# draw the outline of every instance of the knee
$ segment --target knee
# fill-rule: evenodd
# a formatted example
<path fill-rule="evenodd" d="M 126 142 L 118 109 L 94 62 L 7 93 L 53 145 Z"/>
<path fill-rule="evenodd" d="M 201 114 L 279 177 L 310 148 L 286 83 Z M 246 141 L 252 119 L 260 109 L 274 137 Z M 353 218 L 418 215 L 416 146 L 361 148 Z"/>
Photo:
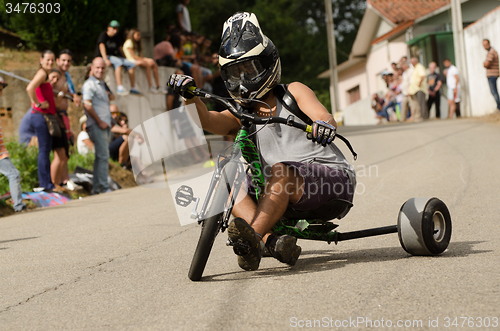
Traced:
<path fill-rule="evenodd" d="M 271 166 L 271 173 L 272 179 L 276 180 L 280 180 L 289 178 L 290 177 L 288 173 L 290 170 L 285 164 L 281 163 L 277 163 Z"/>

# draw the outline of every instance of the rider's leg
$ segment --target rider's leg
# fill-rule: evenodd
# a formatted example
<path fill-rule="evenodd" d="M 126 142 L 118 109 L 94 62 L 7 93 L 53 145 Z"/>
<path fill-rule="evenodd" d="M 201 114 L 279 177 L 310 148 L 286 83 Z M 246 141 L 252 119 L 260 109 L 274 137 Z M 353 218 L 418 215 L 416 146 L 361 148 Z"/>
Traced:
<path fill-rule="evenodd" d="M 250 223 L 256 232 L 260 234 L 267 234 L 285 212 L 289 204 L 298 202 L 302 196 L 304 189 L 304 180 L 296 168 L 288 166 L 282 163 L 277 163 L 272 166 L 271 171 L 271 175 L 266 186 L 265 193 L 258 205 L 255 214 Z"/>

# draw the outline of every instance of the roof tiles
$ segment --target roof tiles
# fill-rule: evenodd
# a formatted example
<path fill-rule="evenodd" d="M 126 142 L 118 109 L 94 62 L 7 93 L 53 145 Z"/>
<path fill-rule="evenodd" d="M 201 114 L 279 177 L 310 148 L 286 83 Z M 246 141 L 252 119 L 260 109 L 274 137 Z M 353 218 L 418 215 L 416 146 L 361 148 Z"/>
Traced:
<path fill-rule="evenodd" d="M 398 24 L 403 22 L 412 21 L 428 14 L 446 5 L 450 4 L 450 0 L 367 0 L 370 5 L 386 18 L 395 24 Z"/>

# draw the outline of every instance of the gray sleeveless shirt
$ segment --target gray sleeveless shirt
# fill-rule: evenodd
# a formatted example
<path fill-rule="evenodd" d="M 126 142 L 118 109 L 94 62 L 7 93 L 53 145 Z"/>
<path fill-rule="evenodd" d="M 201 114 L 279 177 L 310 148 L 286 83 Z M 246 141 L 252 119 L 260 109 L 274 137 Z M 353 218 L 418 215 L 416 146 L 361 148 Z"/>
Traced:
<path fill-rule="evenodd" d="M 276 163 L 290 161 L 305 163 L 317 163 L 342 170 L 346 172 L 355 188 L 356 184 L 355 170 L 346 160 L 343 154 L 334 143 L 325 147 L 311 141 L 306 138 L 306 133 L 296 128 L 282 124 L 274 123 L 276 124 L 258 125 L 256 127 L 257 132 L 256 137 L 257 145 L 260 151 L 261 158 L 265 175 L 269 175 L 270 167 Z M 286 118 L 292 115 L 277 99 L 276 116 Z M 296 122 L 304 123 L 304 122 L 294 115 Z"/>

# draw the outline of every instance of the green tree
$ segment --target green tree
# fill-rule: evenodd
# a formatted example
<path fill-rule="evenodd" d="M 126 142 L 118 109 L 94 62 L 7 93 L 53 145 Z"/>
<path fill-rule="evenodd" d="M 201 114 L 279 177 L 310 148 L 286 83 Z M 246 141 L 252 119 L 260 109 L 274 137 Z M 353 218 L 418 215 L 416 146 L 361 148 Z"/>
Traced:
<path fill-rule="evenodd" d="M 10 1 L 14 10 L 19 3 L 20 13 L 14 11 L 9 14 L 6 7 L 7 0 L 0 0 L 0 26 L 19 34 L 29 48 L 41 50 L 50 49 L 56 52 L 65 48 L 71 49 L 75 54 L 77 63 L 82 61 L 85 56 L 92 57 L 98 35 L 105 30 L 108 22 L 114 19 L 119 21 L 124 26 L 135 25 L 136 19 L 136 1 L 130 0 L 109 0 L 105 1 L 95 0 L 57 0 L 60 5 L 60 12 L 56 13 L 55 5 L 52 13 L 29 13 L 29 9 L 24 13 L 23 1 L 16 0 Z M 31 2 L 37 4 L 37 10 L 39 5 L 44 4 L 45 9 L 49 2 L 45 1 L 35 0 Z"/>

